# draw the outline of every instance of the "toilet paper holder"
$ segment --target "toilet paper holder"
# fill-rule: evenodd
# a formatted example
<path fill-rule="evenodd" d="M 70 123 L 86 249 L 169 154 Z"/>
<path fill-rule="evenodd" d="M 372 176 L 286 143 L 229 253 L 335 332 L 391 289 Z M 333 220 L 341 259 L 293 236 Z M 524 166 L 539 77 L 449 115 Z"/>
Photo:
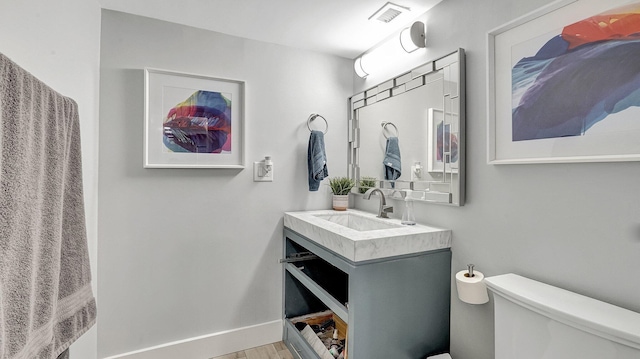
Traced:
<path fill-rule="evenodd" d="M 482 272 L 474 270 L 475 264 L 467 264 L 467 270 L 463 270 L 458 272 L 455 277 L 459 300 L 469 304 L 483 304 L 489 301 L 487 288 L 484 282 L 484 275 Z"/>
<path fill-rule="evenodd" d="M 468 271 L 469 272 L 465 273 L 465 277 L 473 277 L 475 276 L 473 272 L 474 270 L 474 264 L 469 264 L 467 265 Z"/>

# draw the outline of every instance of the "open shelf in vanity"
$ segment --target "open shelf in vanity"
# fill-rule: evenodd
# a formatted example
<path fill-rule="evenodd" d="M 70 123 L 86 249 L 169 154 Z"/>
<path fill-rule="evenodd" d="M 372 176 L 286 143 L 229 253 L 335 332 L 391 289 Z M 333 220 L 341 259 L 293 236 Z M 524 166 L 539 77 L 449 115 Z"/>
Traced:
<path fill-rule="evenodd" d="M 309 238 L 285 226 L 284 233 L 284 258 L 295 258 L 291 263 L 284 263 L 284 326 L 283 339 L 295 358 L 310 359 L 320 359 L 290 319 L 309 314 L 330 310 L 347 324 L 347 359 L 416 359 L 448 351 L 449 347 L 450 271 L 451 253 L 449 247 L 420 252 L 361 261 L 352 261 Z M 293 257 L 307 258 L 302 260 Z"/>
<path fill-rule="evenodd" d="M 293 285 L 297 286 L 298 290 L 291 291 L 286 299 L 290 301 L 288 309 L 293 316 L 308 314 L 309 310 L 303 309 L 305 303 L 310 302 L 309 298 L 316 298 L 345 321 L 348 321 L 347 311 L 348 295 L 348 277 L 347 272 L 336 267 L 296 241 L 290 240 L 285 242 L 285 258 L 293 258 L 301 253 L 313 253 L 316 257 L 308 260 L 285 263 L 285 280 Z M 296 305 L 303 305 L 299 310 Z"/>

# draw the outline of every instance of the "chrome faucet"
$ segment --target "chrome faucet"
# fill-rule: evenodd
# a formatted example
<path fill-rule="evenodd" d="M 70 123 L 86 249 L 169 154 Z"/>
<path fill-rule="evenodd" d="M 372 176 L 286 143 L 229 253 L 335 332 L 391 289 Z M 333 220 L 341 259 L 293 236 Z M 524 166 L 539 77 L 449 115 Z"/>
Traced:
<path fill-rule="evenodd" d="M 371 196 L 374 192 L 378 192 L 380 196 L 380 204 L 378 213 L 377 217 L 382 218 L 389 218 L 387 214 L 389 213 L 393 213 L 393 206 L 389 205 L 386 205 L 386 200 L 384 195 L 382 191 L 378 188 L 371 188 L 364 193 L 363 197 L 365 200 L 369 200 Z"/>

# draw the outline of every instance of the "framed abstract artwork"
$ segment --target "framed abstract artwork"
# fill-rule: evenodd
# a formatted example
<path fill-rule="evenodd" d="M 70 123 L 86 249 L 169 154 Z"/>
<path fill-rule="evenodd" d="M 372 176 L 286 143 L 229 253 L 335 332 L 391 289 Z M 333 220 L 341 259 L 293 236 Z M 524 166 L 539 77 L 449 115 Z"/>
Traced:
<path fill-rule="evenodd" d="M 245 82 L 157 69 L 145 68 L 145 118 L 144 141 L 144 168 L 244 168 L 244 141 L 245 125 L 244 112 Z"/>
<path fill-rule="evenodd" d="M 443 110 L 432 108 L 428 108 L 428 121 L 427 168 L 427 172 L 441 172 L 454 173 L 458 173 L 459 159 L 458 151 L 459 147 L 459 131 L 455 126 L 460 122 L 449 117 L 446 122 Z M 454 119 L 458 116 L 454 114 L 447 114 L 447 116 L 457 116 L 452 118 Z"/>
<path fill-rule="evenodd" d="M 488 33 L 488 100 L 487 154 L 489 164 L 576 162 L 640 161 L 640 0 L 558 0 Z"/>

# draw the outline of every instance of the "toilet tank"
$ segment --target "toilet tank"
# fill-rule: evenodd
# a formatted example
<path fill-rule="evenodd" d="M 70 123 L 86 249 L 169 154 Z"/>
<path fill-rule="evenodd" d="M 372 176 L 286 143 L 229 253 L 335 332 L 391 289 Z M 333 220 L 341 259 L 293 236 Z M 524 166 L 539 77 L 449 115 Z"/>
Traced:
<path fill-rule="evenodd" d="M 513 274 L 506 274 L 485 279 L 488 289 L 494 293 L 495 317 L 495 359 L 640 359 L 640 314 L 584 296 Z"/>

